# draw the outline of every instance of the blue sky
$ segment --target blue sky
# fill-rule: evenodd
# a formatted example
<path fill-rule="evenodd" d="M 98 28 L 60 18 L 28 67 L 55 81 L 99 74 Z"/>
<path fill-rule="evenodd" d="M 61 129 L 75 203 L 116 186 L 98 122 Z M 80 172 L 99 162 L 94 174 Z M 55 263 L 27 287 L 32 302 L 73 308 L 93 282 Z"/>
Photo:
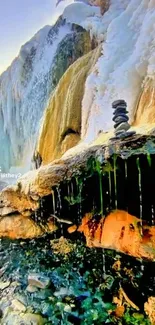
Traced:
<path fill-rule="evenodd" d="M 0 0 L 0 73 L 6 69 L 11 63 L 14 58 L 18 55 L 21 45 L 30 39 L 39 29 L 48 24 L 52 24 L 52 17 L 55 16 L 55 4 L 56 0 Z M 64 6 L 63 2 L 58 8 L 60 12 Z"/>

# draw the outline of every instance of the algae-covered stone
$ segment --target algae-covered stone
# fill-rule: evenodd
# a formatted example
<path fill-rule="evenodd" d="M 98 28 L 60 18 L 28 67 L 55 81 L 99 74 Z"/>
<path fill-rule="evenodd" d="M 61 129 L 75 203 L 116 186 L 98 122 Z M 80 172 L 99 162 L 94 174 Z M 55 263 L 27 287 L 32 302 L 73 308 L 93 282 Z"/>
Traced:
<path fill-rule="evenodd" d="M 33 274 L 29 274 L 28 278 L 28 282 L 30 286 L 31 285 L 38 288 L 43 289 L 47 288 L 48 286 L 49 288 L 50 282 L 50 278 L 41 274 L 37 273 L 31 273 Z"/>
<path fill-rule="evenodd" d="M 24 313 L 19 314 L 18 312 L 13 312 L 15 311 L 8 310 L 8 311 L 7 315 L 3 318 L 2 319 L 1 324 L 3 325 L 7 324 L 8 325 L 22 325 L 20 324 L 27 325 L 41 325 L 45 324 L 45 320 L 43 319 L 41 315 L 34 314 L 30 313 L 22 314 Z"/>
<path fill-rule="evenodd" d="M 10 282 L 11 281 L 7 281 L 5 282 L 0 282 L 0 290 L 3 290 L 7 288 L 8 286 L 9 288 Z"/>

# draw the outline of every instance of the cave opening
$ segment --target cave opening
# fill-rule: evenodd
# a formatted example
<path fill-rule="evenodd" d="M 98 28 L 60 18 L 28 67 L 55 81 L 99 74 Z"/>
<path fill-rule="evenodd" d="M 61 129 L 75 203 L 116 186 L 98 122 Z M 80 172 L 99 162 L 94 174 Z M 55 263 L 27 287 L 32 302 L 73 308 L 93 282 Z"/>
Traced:
<path fill-rule="evenodd" d="M 106 216 L 112 211 L 117 209 L 126 211 L 136 217 L 141 219 L 142 223 L 146 223 L 151 226 L 155 224 L 154 209 L 155 211 L 155 198 L 154 194 L 155 182 L 155 174 L 154 170 L 155 162 L 155 155 L 149 155 L 141 154 L 139 155 L 131 155 L 128 159 L 124 159 L 120 156 L 112 155 L 106 163 L 100 164 L 95 164 L 95 168 L 90 168 L 79 175 L 71 178 L 73 179 L 63 181 L 58 187 L 53 188 L 53 194 L 46 197 L 41 201 L 40 211 L 38 211 L 39 215 L 44 218 L 46 222 L 50 215 L 55 215 L 60 220 L 58 229 L 55 233 L 47 235 L 52 239 L 56 240 L 63 236 L 73 241 L 81 240 L 85 243 L 85 239 L 84 235 L 76 231 L 72 233 L 68 233 L 69 222 L 76 225 L 80 224 L 84 215 L 89 212 L 93 213 L 94 217 L 98 219 L 102 216 Z M 139 275 L 138 286 L 134 283 L 128 282 L 124 273 L 124 278 L 118 279 L 117 285 L 115 280 L 115 284 L 118 290 L 121 285 L 130 299 L 142 310 L 145 302 L 150 295 L 154 294 L 155 290 L 155 263 L 144 260 L 137 260 L 131 257 L 118 252 L 111 252 L 116 255 L 116 260 L 121 258 L 122 271 L 130 266 Z M 103 281 L 113 273 L 113 267 L 111 263 L 111 257 L 101 248 L 93 248 L 96 253 L 97 262 L 102 261 L 103 267 Z M 94 265 L 90 263 L 89 267 L 93 269 Z"/>
<path fill-rule="evenodd" d="M 66 230 L 70 222 L 77 225 L 81 223 L 82 218 L 86 213 L 91 212 L 97 217 L 98 215 L 107 216 L 112 211 L 117 209 L 126 211 L 130 214 L 135 216 L 145 222 L 150 226 L 155 224 L 155 219 L 154 215 L 155 207 L 155 198 L 154 194 L 155 182 L 155 174 L 154 170 L 155 162 L 155 155 L 149 155 L 141 154 L 139 155 L 132 155 L 127 160 L 119 156 L 113 155 L 105 164 L 99 165 L 99 169 L 95 168 L 93 170 L 85 171 L 79 176 L 72 177 L 72 179 L 63 181 L 58 187 L 53 188 L 53 194 L 50 195 L 41 200 L 40 210 L 37 213 L 38 219 L 44 220 L 45 222 L 50 215 L 55 215 L 60 220 L 61 230 L 57 232 L 57 237 L 64 231 L 66 236 Z"/>

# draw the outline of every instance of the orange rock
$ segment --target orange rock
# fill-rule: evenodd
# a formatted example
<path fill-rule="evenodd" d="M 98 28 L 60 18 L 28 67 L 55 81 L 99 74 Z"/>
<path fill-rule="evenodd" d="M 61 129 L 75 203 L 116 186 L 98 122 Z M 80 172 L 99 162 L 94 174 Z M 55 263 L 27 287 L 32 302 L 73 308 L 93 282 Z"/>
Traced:
<path fill-rule="evenodd" d="M 77 226 L 75 225 L 72 226 L 67 229 L 68 233 L 72 233 L 76 231 L 77 230 Z"/>
<path fill-rule="evenodd" d="M 23 215 L 19 214 L 12 214 L 14 215 L 9 215 L 2 218 L 0 218 L 0 237 L 7 237 L 11 239 L 20 239 L 20 238 L 24 239 L 31 238 L 35 238 L 41 236 L 45 233 L 51 233 L 58 229 L 57 228 L 55 224 L 50 220 L 47 221 L 47 226 L 39 225 L 30 218 L 28 217 L 24 217 Z"/>
<path fill-rule="evenodd" d="M 122 306 L 118 306 L 115 310 L 114 313 L 117 318 L 121 318 L 124 314 L 125 310 L 125 308 L 122 304 Z"/>
<path fill-rule="evenodd" d="M 122 261 L 118 260 L 113 264 L 112 268 L 116 271 L 120 271 L 121 269 L 121 262 Z"/>
<path fill-rule="evenodd" d="M 141 220 L 129 214 L 125 211 L 117 210 L 109 214 L 106 218 L 102 217 L 99 221 L 94 218 L 90 213 L 83 218 L 82 223 L 77 230 L 83 232 L 86 238 L 87 246 L 92 247 L 99 247 L 111 249 L 139 258 L 146 258 L 151 260 L 155 260 L 155 227 L 146 226 L 141 227 Z"/>
<path fill-rule="evenodd" d="M 34 238 L 43 235 L 43 232 L 40 226 L 36 225 L 34 221 L 32 219 L 22 216 L 24 215 L 14 214 L 16 215 L 12 215 L 4 217 L 0 219 L 0 237 L 7 237 L 13 239 L 24 238 L 22 239 L 30 238 Z"/>
<path fill-rule="evenodd" d="M 144 309 L 150 320 L 152 325 L 155 325 L 155 297 L 149 297 L 148 300 L 149 301 L 144 304 Z"/>

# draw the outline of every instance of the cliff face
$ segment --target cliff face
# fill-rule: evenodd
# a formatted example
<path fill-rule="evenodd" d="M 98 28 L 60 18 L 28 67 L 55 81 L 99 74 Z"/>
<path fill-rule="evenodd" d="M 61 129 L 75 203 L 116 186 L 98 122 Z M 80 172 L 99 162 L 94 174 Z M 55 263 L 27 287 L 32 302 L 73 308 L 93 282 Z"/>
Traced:
<path fill-rule="evenodd" d="M 104 16 L 100 15 L 96 7 L 90 7 L 83 3 L 79 3 L 73 4 L 65 8 L 64 17 L 67 21 L 73 23 L 74 20 L 89 31 L 96 44 L 100 42 L 102 49 L 101 54 L 99 58 L 90 73 L 87 73 L 87 78 L 80 79 L 79 87 L 75 85 L 74 79 L 77 79 L 76 70 L 76 66 L 85 64 L 85 58 L 83 58 L 72 67 L 60 82 L 56 91 L 50 103 L 51 107 L 47 109 L 48 114 L 44 118 L 37 149 L 42 157 L 44 163 L 49 162 L 56 158 L 58 158 L 68 149 L 78 143 L 80 139 L 85 143 L 90 143 L 96 138 L 100 132 L 105 132 L 113 130 L 112 111 L 112 102 L 117 99 L 121 98 L 125 99 L 128 105 L 130 123 L 134 126 L 142 126 L 148 124 L 154 126 L 155 121 L 154 106 L 154 86 L 155 82 L 154 55 L 154 29 L 155 9 L 152 1 L 131 1 L 122 0 L 112 1 L 95 1 L 94 5 L 102 6 L 104 10 Z M 56 112 L 61 111 L 62 121 L 57 136 L 52 124 L 55 124 Z M 68 88 L 68 92 L 64 91 L 63 83 L 66 83 L 66 77 L 68 86 L 71 80 L 72 87 Z M 67 95 L 63 100 L 59 93 Z M 69 114 L 71 118 L 71 122 L 67 122 Z M 78 103 L 76 99 L 77 94 L 79 99 Z M 51 122 L 47 123 L 50 119 L 51 115 Z M 81 15 L 78 15 L 78 9 Z"/>
<path fill-rule="evenodd" d="M 74 24 L 67 23 L 61 16 L 53 27 L 47 26 L 41 30 L 27 43 L 22 47 L 18 57 L 14 61 L 7 71 L 2 74 L 0 78 L 0 165 L 3 172 L 8 172 L 11 166 L 25 167 L 26 171 L 30 169 L 32 155 L 34 151 L 37 133 L 39 129 L 39 122 L 46 107 L 50 96 L 58 83 L 61 77 L 70 65 L 80 57 L 91 50 L 91 43 L 89 35 L 83 28 Z"/>
<path fill-rule="evenodd" d="M 91 70 L 94 66 L 97 60 L 100 55 L 100 46 L 98 48 L 90 52 L 79 59 L 73 64 L 70 67 L 63 76 L 60 81 L 50 101 L 47 109 L 45 112 L 39 137 L 38 143 L 36 149 L 36 155 L 38 152 L 42 159 L 43 164 L 46 164 L 57 158 L 61 157 L 68 149 L 74 146 L 78 143 L 80 139 L 81 129 L 81 108 L 82 100 L 84 92 L 84 87 L 86 79 Z"/>
<path fill-rule="evenodd" d="M 137 126 L 138 125 L 151 124 L 155 123 L 155 84 L 154 80 L 150 79 L 148 79 L 144 84 L 144 85 L 142 88 L 142 89 L 139 100 L 137 104 L 137 109 L 135 109 L 135 114 L 134 121 L 133 125 Z"/>

